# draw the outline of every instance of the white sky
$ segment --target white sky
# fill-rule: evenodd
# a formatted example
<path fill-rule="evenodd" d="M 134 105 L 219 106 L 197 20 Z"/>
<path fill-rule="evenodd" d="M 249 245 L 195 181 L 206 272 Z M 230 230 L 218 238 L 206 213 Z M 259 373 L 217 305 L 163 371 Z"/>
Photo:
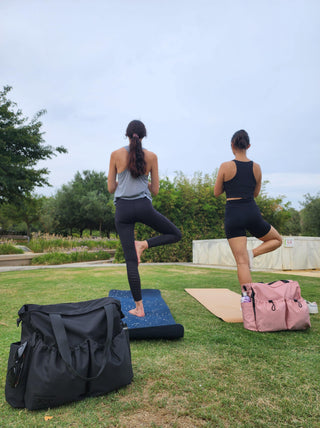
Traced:
<path fill-rule="evenodd" d="M 247 129 L 251 139 L 250 157 L 261 165 L 264 179 L 270 181 L 266 189 L 270 196 L 284 195 L 298 210 L 304 194 L 315 195 L 320 189 L 320 129 L 318 123 L 320 115 L 320 2 L 316 0 L 60 0 L 0 0 L 0 86 L 9 85 L 13 88 L 8 97 L 16 102 L 26 116 L 31 117 L 43 107 L 48 113 L 42 117 L 46 143 L 53 146 L 64 145 L 69 152 L 39 165 L 49 167 L 52 188 L 40 189 L 39 193 L 51 195 L 63 184 L 71 181 L 77 171 L 91 170 L 108 172 L 109 157 L 112 151 L 126 144 L 125 129 L 131 119 L 141 119 L 145 124 L 149 134 L 143 145 L 158 154 L 160 175 L 172 178 L 178 170 L 191 177 L 194 172 L 212 173 L 223 161 L 231 159 L 230 138 L 237 129 Z"/>

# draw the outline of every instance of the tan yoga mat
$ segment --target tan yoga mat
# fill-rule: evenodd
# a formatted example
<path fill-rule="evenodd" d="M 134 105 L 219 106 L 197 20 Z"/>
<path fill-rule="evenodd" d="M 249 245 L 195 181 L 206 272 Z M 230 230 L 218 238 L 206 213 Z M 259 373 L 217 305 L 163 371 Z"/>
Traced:
<path fill-rule="evenodd" d="M 233 323 L 238 323 L 243 322 L 240 301 L 241 295 L 234 292 L 228 289 L 212 289 L 188 288 L 184 290 L 188 293 L 203 305 L 207 309 L 216 316 L 220 318 L 226 322 Z"/>

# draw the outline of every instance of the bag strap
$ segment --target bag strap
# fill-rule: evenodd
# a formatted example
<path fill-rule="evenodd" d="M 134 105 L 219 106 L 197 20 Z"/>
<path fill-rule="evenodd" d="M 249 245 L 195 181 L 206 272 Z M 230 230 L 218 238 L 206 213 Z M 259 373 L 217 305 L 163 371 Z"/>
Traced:
<path fill-rule="evenodd" d="M 291 281 L 287 280 L 282 279 L 282 280 L 273 281 L 268 283 L 267 285 L 271 285 L 277 282 L 288 283 Z"/>
<path fill-rule="evenodd" d="M 113 314 L 113 305 L 105 305 L 104 309 L 106 313 L 107 321 L 107 333 L 103 357 L 103 363 L 96 376 L 91 377 L 87 377 L 82 375 L 76 371 L 72 364 L 72 358 L 67 336 L 63 320 L 60 314 L 49 314 L 53 330 L 57 343 L 58 349 L 62 359 L 70 371 L 76 376 L 86 381 L 91 381 L 95 380 L 100 376 L 104 369 L 107 363 L 107 359 L 109 350 L 111 345 L 113 330 L 113 323 L 114 319 Z"/>

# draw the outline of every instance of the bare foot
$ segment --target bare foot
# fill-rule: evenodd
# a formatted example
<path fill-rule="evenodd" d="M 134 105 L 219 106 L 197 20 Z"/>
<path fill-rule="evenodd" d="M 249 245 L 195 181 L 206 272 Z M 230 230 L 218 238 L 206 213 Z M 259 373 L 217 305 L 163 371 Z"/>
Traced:
<path fill-rule="evenodd" d="M 148 248 L 148 246 L 147 241 L 135 241 L 135 247 L 137 255 L 138 263 L 139 265 L 141 261 L 141 256 L 144 250 Z"/>
<path fill-rule="evenodd" d="M 145 315 L 144 309 L 140 310 L 136 308 L 135 308 L 131 310 L 129 310 L 129 313 L 138 317 L 144 317 Z"/>
<path fill-rule="evenodd" d="M 142 300 L 135 302 L 136 306 L 137 307 L 129 311 L 130 314 L 140 317 L 144 317 L 145 315 L 143 304 Z"/>

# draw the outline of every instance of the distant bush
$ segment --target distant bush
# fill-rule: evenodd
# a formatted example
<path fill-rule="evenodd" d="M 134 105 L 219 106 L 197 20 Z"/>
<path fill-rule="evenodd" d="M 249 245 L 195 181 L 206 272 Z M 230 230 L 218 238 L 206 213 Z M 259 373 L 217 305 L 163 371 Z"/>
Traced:
<path fill-rule="evenodd" d="M 111 258 L 110 254 L 102 250 L 97 252 L 77 251 L 69 253 L 57 252 L 47 253 L 33 258 L 31 263 L 34 265 L 54 265 L 72 263 L 82 262 L 86 261 L 103 260 L 107 260 Z"/>
<path fill-rule="evenodd" d="M 216 174 L 210 174 L 195 173 L 193 177 L 188 177 L 179 171 L 173 180 L 168 178 L 160 180 L 160 187 L 158 195 L 153 198 L 153 204 L 154 208 L 173 222 L 182 231 L 182 238 L 178 243 L 152 248 L 142 253 L 141 262 L 192 262 L 192 248 L 194 240 L 215 239 L 225 239 L 224 222 L 226 196 L 224 194 L 217 198 L 214 195 L 214 189 Z M 292 214 L 288 210 L 288 205 L 283 203 L 283 197 L 271 198 L 267 196 L 263 186 L 262 191 L 256 201 L 265 220 L 272 224 L 280 233 L 288 220 L 292 218 Z M 144 240 L 159 234 L 141 223 L 137 223 L 135 230 L 136 240 Z M 115 262 L 124 262 L 122 247 L 118 245 L 115 257 Z"/>
<path fill-rule="evenodd" d="M 117 263 L 124 263 L 125 261 L 123 249 L 120 241 L 119 241 L 116 248 L 116 254 L 115 252 L 114 262 Z"/>
<path fill-rule="evenodd" d="M 0 255 L 18 254 L 23 254 L 24 252 L 22 249 L 18 248 L 17 249 L 14 245 L 7 243 L 0 243 Z"/>
<path fill-rule="evenodd" d="M 225 197 L 215 198 L 214 193 L 215 174 L 209 175 L 204 175 L 200 173 L 196 173 L 193 178 L 189 178 L 181 173 L 177 173 L 176 177 L 172 181 L 168 178 L 160 180 L 160 189 L 158 195 L 153 198 L 153 205 L 155 209 L 168 218 L 182 231 L 182 238 L 179 242 L 172 245 L 167 245 L 152 248 L 144 252 L 141 258 L 142 262 L 192 262 L 192 241 L 200 239 L 224 238 L 224 213 Z M 137 240 L 144 240 L 159 234 L 141 223 L 137 223 L 135 230 Z M 120 245 L 118 245 L 115 258 L 115 262 L 124 262 L 123 252 Z"/>
<path fill-rule="evenodd" d="M 106 238 L 88 239 L 69 237 L 67 238 L 55 235 L 34 235 L 27 246 L 35 253 L 52 252 L 58 252 L 63 250 L 76 248 L 83 247 L 88 250 L 101 249 L 109 249 L 116 248 L 118 242 L 114 240 L 110 240 Z"/>

